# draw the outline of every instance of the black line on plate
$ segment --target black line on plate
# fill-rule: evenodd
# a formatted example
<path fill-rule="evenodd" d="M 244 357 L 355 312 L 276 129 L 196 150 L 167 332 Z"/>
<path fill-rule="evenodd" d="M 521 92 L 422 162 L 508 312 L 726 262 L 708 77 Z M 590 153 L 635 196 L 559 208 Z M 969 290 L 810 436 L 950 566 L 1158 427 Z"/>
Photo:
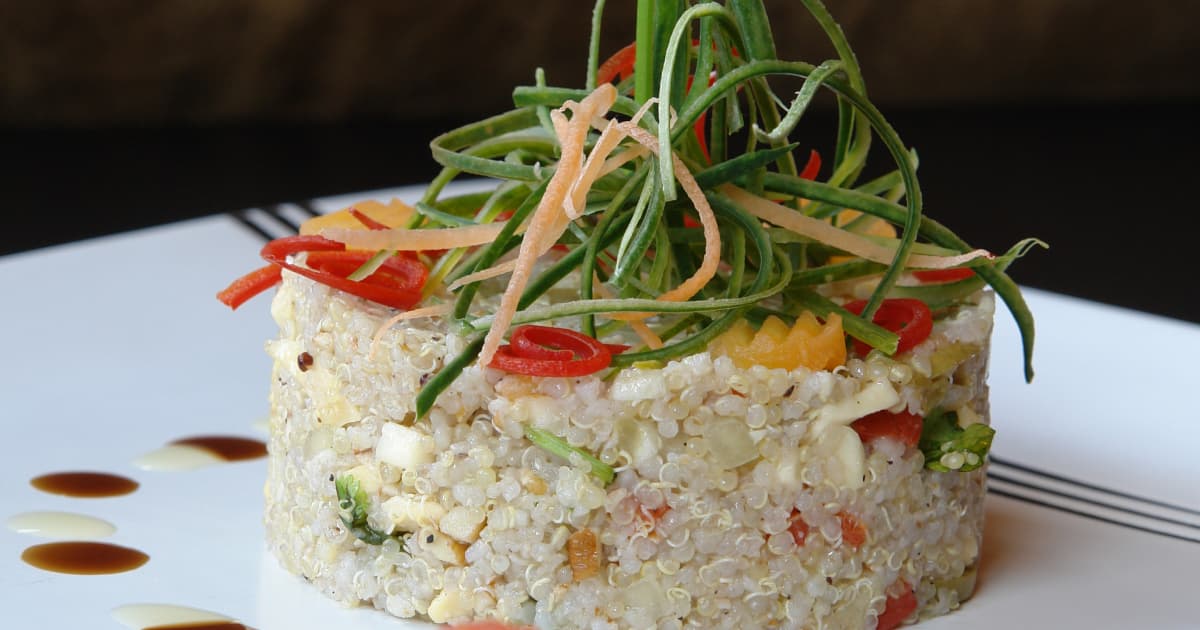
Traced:
<path fill-rule="evenodd" d="M 1057 481 L 1124 498 L 1139 501 L 1144 503 L 1200 516 L 1200 510 L 1153 499 L 1146 498 L 1129 493 L 1103 487 L 1076 479 L 1060 475 L 989 455 L 989 460 L 994 463 L 1027 473 L 1043 477 Z"/>
<path fill-rule="evenodd" d="M 293 202 L 294 205 L 306 213 L 314 217 L 322 215 L 322 213 L 317 210 L 313 204 L 312 200 L 305 200 L 303 201 Z"/>
<path fill-rule="evenodd" d="M 272 241 L 275 237 L 245 216 L 242 212 L 238 211 L 239 212 L 230 212 L 229 215 L 240 223 L 245 227 L 258 235 L 267 241 Z"/>
<path fill-rule="evenodd" d="M 1121 521 L 1055 504 L 1019 494 L 999 489 L 989 483 L 988 492 L 992 494 L 1016 500 L 1086 518 L 1126 528 L 1188 542 L 1200 544 L 1200 538 L 1193 538 Z"/>
<path fill-rule="evenodd" d="M 993 469 L 989 469 L 988 474 L 989 478 L 1026 488 L 1108 509 L 1196 530 L 1200 532 L 1200 524 L 1192 523 L 1141 511 L 1101 501 L 1079 496 L 1014 478 L 997 472 Z"/>
<path fill-rule="evenodd" d="M 281 212 L 281 206 L 277 205 L 269 205 L 262 208 L 262 209 L 273 218 L 289 228 L 293 234 L 299 234 L 300 226 Z"/>

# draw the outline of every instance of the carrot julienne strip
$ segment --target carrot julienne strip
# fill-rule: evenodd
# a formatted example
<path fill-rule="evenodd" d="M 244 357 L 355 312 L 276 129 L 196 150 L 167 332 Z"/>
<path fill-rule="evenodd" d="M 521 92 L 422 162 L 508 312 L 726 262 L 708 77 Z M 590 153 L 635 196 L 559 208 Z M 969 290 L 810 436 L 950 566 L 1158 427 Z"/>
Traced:
<path fill-rule="evenodd" d="M 715 215 L 698 183 L 678 156 L 671 155 L 675 177 L 695 207 L 703 230 L 705 241 L 705 249 L 701 264 L 694 274 L 679 285 L 661 294 L 657 299 L 661 301 L 686 301 L 698 293 L 717 273 L 720 261 L 721 239 Z M 628 134 L 653 153 L 658 154 L 658 141 L 651 133 L 629 123 L 621 123 Z M 651 317 L 651 313 L 614 313 L 609 316 L 622 321 L 641 320 Z"/>
<path fill-rule="evenodd" d="M 322 230 L 320 234 L 330 240 L 345 244 L 348 248 L 374 250 L 414 251 L 451 249 L 486 244 L 492 242 L 503 229 L 503 222 L 437 229 L 416 229 L 394 228 L 383 230 L 370 229 L 328 228 Z"/>
<path fill-rule="evenodd" d="M 568 102 L 550 114 L 556 133 L 560 135 L 561 158 L 544 195 L 531 217 L 521 244 L 515 268 L 495 314 L 492 326 L 486 336 L 478 360 L 480 365 L 490 365 L 516 312 L 520 296 L 529 280 L 536 260 L 543 253 L 542 244 L 556 242 L 568 223 L 562 204 L 570 191 L 570 187 L 582 166 L 583 147 L 593 116 L 607 112 L 616 99 L 616 89 L 610 84 L 604 83 L 578 103 Z M 571 109 L 574 114 L 568 123 L 563 113 L 564 109 Z M 553 240 L 547 238 L 553 234 Z"/>
<path fill-rule="evenodd" d="M 752 215 L 758 218 L 870 261 L 891 265 L 895 252 L 895 248 L 880 244 L 855 233 L 840 229 L 830 224 L 746 191 L 730 184 L 720 186 L 720 191 Z M 909 254 L 905 266 L 915 268 L 940 269 L 958 266 L 980 258 L 993 259 L 994 255 L 984 249 L 976 249 L 963 254 L 951 256 L 935 256 L 924 254 Z"/>

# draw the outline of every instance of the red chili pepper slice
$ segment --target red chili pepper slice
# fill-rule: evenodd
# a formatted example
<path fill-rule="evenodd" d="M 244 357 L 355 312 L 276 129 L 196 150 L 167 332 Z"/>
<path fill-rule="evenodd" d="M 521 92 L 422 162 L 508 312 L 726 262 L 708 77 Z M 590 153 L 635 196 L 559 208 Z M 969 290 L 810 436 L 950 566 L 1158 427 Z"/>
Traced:
<path fill-rule="evenodd" d="M 892 595 L 893 588 L 889 588 L 884 611 L 879 617 L 876 626 L 877 630 L 893 630 L 901 625 L 917 608 L 918 604 L 916 596 L 911 587 L 902 580 L 893 587 L 899 587 L 902 593 Z"/>
<path fill-rule="evenodd" d="M 512 373 L 534 376 L 564 377 L 585 376 L 599 371 L 611 365 L 612 353 L 606 345 L 581 333 L 566 329 L 545 326 L 525 325 L 514 329 L 509 344 L 498 348 L 490 366 Z"/>
<path fill-rule="evenodd" d="M 932 331 L 933 317 L 929 307 L 921 300 L 909 298 L 885 299 L 873 317 L 873 322 L 899 335 L 899 340 L 896 353 L 901 353 L 911 349 L 926 339 Z M 867 300 L 857 300 L 846 304 L 843 308 L 860 315 L 866 306 Z M 870 345 L 855 339 L 854 344 L 857 353 L 864 356 L 871 350 Z"/>
<path fill-rule="evenodd" d="M 636 54 L 636 42 L 632 42 L 618 51 L 599 66 L 596 79 L 597 84 L 609 83 L 616 79 L 620 82 L 633 73 Z"/>
<path fill-rule="evenodd" d="M 356 208 L 352 208 L 348 211 L 351 215 L 366 227 L 371 230 L 385 230 L 390 229 L 390 227 L 377 221 Z"/>
<path fill-rule="evenodd" d="M 601 64 L 597 71 L 597 84 L 610 83 L 615 79 L 621 81 L 633 74 L 636 57 L 636 41 L 622 48 Z M 711 162 L 706 136 L 706 113 L 702 113 L 693 125 L 693 130 L 701 150 L 707 161 Z M 689 76 L 687 80 L 687 90 L 691 87 L 693 77 Z M 710 76 L 709 81 L 710 87 L 714 81 L 714 77 Z M 698 40 L 693 40 L 693 45 L 697 44 Z"/>
<path fill-rule="evenodd" d="M 800 178 L 808 180 L 815 180 L 819 172 L 822 162 L 819 152 L 814 149 L 812 149 L 808 160 L 799 175 Z"/>
<path fill-rule="evenodd" d="M 614 344 L 604 343 L 603 345 L 609 350 L 610 354 L 617 355 L 629 350 L 632 346 L 621 344 Z"/>
<path fill-rule="evenodd" d="M 945 283 L 964 280 L 973 277 L 975 274 L 971 268 L 963 267 L 959 268 L 915 270 L 912 272 L 913 276 L 923 283 Z"/>
<path fill-rule="evenodd" d="M 923 417 L 907 412 L 894 413 L 884 410 L 863 417 L 856 420 L 850 425 L 858 434 L 863 442 L 869 442 L 877 438 L 890 437 L 910 447 L 915 447 L 919 442 L 923 425 Z"/>
<path fill-rule="evenodd" d="M 385 260 L 380 268 L 361 281 L 353 281 L 346 278 L 375 254 L 369 251 L 346 251 L 344 244 L 313 234 L 280 238 L 270 242 L 262 249 L 261 256 L 269 262 L 331 287 L 386 306 L 403 310 L 409 309 L 421 299 L 421 291 L 429 271 L 419 262 L 409 257 L 394 255 Z M 307 267 L 287 262 L 287 256 L 308 252 Z"/>
<path fill-rule="evenodd" d="M 217 299 L 231 308 L 235 310 L 246 301 L 267 290 L 281 281 L 281 271 L 279 267 L 272 264 L 253 271 L 232 282 L 228 287 L 217 294 Z"/>

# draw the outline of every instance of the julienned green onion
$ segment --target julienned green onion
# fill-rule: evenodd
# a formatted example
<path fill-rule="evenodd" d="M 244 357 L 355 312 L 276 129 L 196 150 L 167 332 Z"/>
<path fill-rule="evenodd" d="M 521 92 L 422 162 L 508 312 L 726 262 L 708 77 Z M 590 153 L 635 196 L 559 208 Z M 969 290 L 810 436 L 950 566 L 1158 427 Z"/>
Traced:
<path fill-rule="evenodd" d="M 615 472 L 613 468 L 585 450 L 572 446 L 561 438 L 547 431 L 526 424 L 524 430 L 525 436 L 536 446 L 554 455 L 570 461 L 574 458 L 580 458 L 590 466 L 590 472 L 606 485 L 612 482 L 615 477 Z"/>
<path fill-rule="evenodd" d="M 568 252 L 526 283 L 512 322 L 573 321 L 589 336 L 610 333 L 623 324 L 604 315 L 622 312 L 651 313 L 650 326 L 667 342 L 661 349 L 636 349 L 614 356 L 614 368 L 642 361 L 664 361 L 700 351 L 738 319 L 774 315 L 791 322 L 806 309 L 821 317 L 840 313 L 846 333 L 889 355 L 896 349 L 896 335 L 870 322 L 872 315 L 886 297 L 917 297 L 937 309 L 955 304 L 989 284 L 1009 308 L 1023 337 L 1026 379 L 1032 379 L 1033 320 L 1017 286 L 1005 272 L 1009 265 L 1041 241 L 1026 239 L 998 258 L 971 260 L 974 278 L 944 285 L 906 286 L 901 281 L 910 255 L 950 256 L 974 249 L 944 225 L 924 215 L 915 154 L 867 96 L 864 79 L 845 35 L 820 0 L 800 1 L 831 42 L 837 57 L 817 64 L 779 59 L 762 0 L 696 3 L 686 0 L 638 0 L 635 57 L 630 75 L 619 81 L 609 117 L 625 121 L 653 97 L 637 127 L 653 135 L 654 152 L 626 137 L 610 156 L 638 150 L 596 179 L 587 192 L 584 213 L 558 239 Z M 548 85 L 539 69 L 534 84 L 514 89 L 514 109 L 442 134 L 431 142 L 433 156 L 444 168 L 427 190 L 409 227 L 431 229 L 494 222 L 502 211 L 511 211 L 510 221 L 491 244 L 474 250 L 452 250 L 433 270 L 434 289 L 494 265 L 520 248 L 524 236 L 517 230 L 545 196 L 563 153 L 549 111 L 586 98 L 595 88 L 604 0 L 595 2 L 585 79 L 579 88 Z M 897 238 L 873 240 L 893 252 L 889 265 L 848 257 L 834 246 L 762 222 L 716 189 L 730 183 L 821 220 L 832 220 L 845 208 L 862 214 L 849 228 L 880 220 L 895 227 Z M 687 167 L 716 214 L 722 246 L 717 274 L 693 297 L 676 303 L 656 299 L 701 269 L 706 240 L 690 201 L 681 191 L 667 153 Z M 809 181 L 797 175 L 796 152 L 805 157 L 821 139 L 797 136 L 798 123 L 812 103 L 829 96 L 838 109 L 834 154 L 825 159 L 824 177 Z M 421 416 L 481 351 L 482 336 L 476 336 L 419 392 L 417 409 Z M 471 336 L 491 326 L 491 316 L 477 301 L 478 283 L 457 287 L 452 316 L 460 330 Z M 870 282 L 873 290 L 861 317 L 845 311 L 824 287 L 843 281 Z M 464 173 L 499 179 L 495 192 L 443 197 L 445 186 Z M 861 184 L 857 182 L 875 140 L 892 162 L 890 173 Z M 783 99 L 770 86 L 777 76 L 803 80 L 795 97 Z M 578 297 L 563 299 L 560 280 L 578 274 Z M 530 430 L 547 450 L 568 448 L 560 439 Z M 583 140 L 587 152 L 596 146 L 601 134 L 593 128 Z M 539 299 L 558 284 L 555 303 Z"/>

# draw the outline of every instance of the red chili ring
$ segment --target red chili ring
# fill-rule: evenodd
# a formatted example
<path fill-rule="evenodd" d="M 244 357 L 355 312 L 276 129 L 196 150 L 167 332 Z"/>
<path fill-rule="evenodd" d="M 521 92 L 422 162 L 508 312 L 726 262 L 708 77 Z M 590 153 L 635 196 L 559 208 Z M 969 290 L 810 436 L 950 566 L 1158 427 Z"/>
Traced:
<path fill-rule="evenodd" d="M 526 325 L 515 328 L 508 344 L 499 348 L 489 366 L 512 373 L 534 376 L 564 377 L 585 376 L 599 371 L 611 365 L 612 354 L 606 345 L 586 335 L 572 330 L 542 326 Z"/>
<path fill-rule="evenodd" d="M 928 338 L 932 331 L 932 312 L 926 304 L 918 299 L 906 298 L 894 298 L 884 300 L 874 315 L 873 322 L 897 334 L 899 338 L 896 354 L 909 350 Z M 856 300 L 844 305 L 845 309 L 860 316 L 867 303 L 867 300 Z M 870 352 L 871 346 L 855 338 L 854 347 L 859 355 L 864 356 Z"/>

